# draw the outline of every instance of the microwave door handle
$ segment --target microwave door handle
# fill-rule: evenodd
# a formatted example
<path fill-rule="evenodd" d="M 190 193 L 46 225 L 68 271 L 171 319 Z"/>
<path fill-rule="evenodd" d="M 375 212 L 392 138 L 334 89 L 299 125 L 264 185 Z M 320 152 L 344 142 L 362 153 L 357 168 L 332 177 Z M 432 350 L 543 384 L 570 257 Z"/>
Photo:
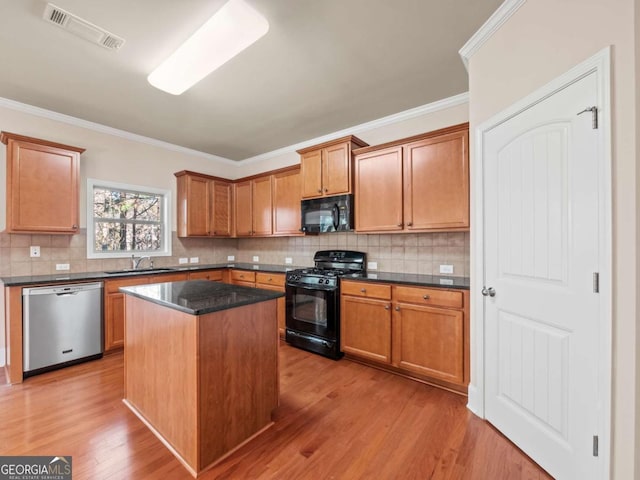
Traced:
<path fill-rule="evenodd" d="M 337 204 L 334 204 L 332 208 L 332 217 L 334 230 L 337 231 L 340 223 L 340 210 Z"/>

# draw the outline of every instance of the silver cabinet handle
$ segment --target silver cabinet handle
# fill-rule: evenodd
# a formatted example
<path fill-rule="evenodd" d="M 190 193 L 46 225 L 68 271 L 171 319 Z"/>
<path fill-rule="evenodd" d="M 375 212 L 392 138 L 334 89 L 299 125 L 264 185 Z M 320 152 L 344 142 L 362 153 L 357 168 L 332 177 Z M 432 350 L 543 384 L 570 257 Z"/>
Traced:
<path fill-rule="evenodd" d="M 494 288 L 492 287 L 487 288 L 484 285 L 481 292 L 483 296 L 495 297 L 496 293 Z"/>

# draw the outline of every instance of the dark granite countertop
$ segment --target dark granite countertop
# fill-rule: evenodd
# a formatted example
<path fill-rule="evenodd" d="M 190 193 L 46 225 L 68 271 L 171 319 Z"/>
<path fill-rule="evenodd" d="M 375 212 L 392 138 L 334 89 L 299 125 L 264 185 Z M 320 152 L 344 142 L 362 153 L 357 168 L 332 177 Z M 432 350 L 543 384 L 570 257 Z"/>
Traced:
<path fill-rule="evenodd" d="M 153 270 L 146 269 L 142 269 L 135 271 L 128 271 L 120 270 L 116 273 L 96 272 L 70 273 L 65 274 L 62 272 L 52 275 L 22 276 L 4 277 L 0 279 L 7 286 L 24 286 L 40 284 L 79 282 L 94 280 L 106 280 L 130 277 L 140 275 L 157 275 L 170 273 L 232 268 L 244 270 L 259 271 L 274 273 L 284 273 L 287 271 L 304 267 L 300 267 L 289 265 L 273 265 L 242 263 L 224 263 L 220 264 L 194 264 L 166 267 L 159 267 Z"/>
<path fill-rule="evenodd" d="M 160 283 L 120 288 L 121 292 L 161 305 L 193 315 L 200 315 L 218 311 L 275 299 L 284 296 L 284 293 L 280 292 L 240 286 L 202 280 Z"/>
<path fill-rule="evenodd" d="M 355 278 L 347 277 L 343 279 L 358 281 L 379 282 L 401 284 L 428 287 L 435 287 L 457 289 L 464 289 L 468 290 L 470 287 L 470 279 L 466 277 L 440 276 L 433 275 L 417 274 L 394 273 L 386 272 L 370 272 L 364 276 Z"/>

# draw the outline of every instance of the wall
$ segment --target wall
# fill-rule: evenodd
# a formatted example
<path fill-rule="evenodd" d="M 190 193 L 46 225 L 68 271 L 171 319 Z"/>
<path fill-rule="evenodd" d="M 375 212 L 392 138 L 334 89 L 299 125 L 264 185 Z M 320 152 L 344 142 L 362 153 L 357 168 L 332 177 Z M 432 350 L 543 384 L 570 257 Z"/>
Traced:
<path fill-rule="evenodd" d="M 613 100 L 613 252 L 614 256 L 613 379 L 613 433 L 612 470 L 614 479 L 640 479 L 640 471 L 634 471 L 635 456 L 639 450 L 640 406 L 636 384 L 638 378 L 637 333 L 638 303 L 638 183 L 636 133 L 636 99 L 634 36 L 634 0 L 613 0 L 606 2 L 599 0 L 529 0 L 476 52 L 469 62 L 470 94 L 470 121 L 472 129 L 498 112 L 607 46 L 613 44 Z"/>

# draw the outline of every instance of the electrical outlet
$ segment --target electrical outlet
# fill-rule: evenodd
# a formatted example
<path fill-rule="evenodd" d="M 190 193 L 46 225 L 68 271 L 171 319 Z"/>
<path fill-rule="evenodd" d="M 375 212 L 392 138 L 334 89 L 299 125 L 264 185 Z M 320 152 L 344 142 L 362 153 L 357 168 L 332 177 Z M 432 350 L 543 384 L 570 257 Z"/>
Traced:
<path fill-rule="evenodd" d="M 179 264 L 187 264 L 188 262 L 188 258 L 186 257 L 182 257 L 180 258 L 179 259 Z"/>
<path fill-rule="evenodd" d="M 40 257 L 40 247 L 38 246 L 31 246 L 30 249 L 30 257 L 36 258 L 34 257 Z"/>
<path fill-rule="evenodd" d="M 194 263 L 199 263 L 199 257 L 190 257 L 189 262 L 193 264 Z"/>
<path fill-rule="evenodd" d="M 453 279 L 440 279 L 440 285 L 447 285 L 449 286 L 454 284 L 454 283 Z"/>
<path fill-rule="evenodd" d="M 292 258 L 290 257 L 285 257 L 285 264 L 292 264 L 293 262 Z"/>
<path fill-rule="evenodd" d="M 227 257 L 227 261 L 233 262 L 234 260 L 235 262 L 235 257 L 234 255 L 230 255 Z"/>
<path fill-rule="evenodd" d="M 440 265 L 440 273 L 443 274 L 453 274 L 454 270 L 454 269 L 453 265 Z"/>
<path fill-rule="evenodd" d="M 253 258 L 253 262 L 259 262 L 259 256 L 255 256 L 254 254 Z"/>
<path fill-rule="evenodd" d="M 59 271 L 69 270 L 70 268 L 70 264 L 66 263 L 67 264 L 56 264 L 56 270 Z"/>
<path fill-rule="evenodd" d="M 378 269 L 378 265 L 377 262 L 367 262 L 367 270 L 376 270 Z"/>

